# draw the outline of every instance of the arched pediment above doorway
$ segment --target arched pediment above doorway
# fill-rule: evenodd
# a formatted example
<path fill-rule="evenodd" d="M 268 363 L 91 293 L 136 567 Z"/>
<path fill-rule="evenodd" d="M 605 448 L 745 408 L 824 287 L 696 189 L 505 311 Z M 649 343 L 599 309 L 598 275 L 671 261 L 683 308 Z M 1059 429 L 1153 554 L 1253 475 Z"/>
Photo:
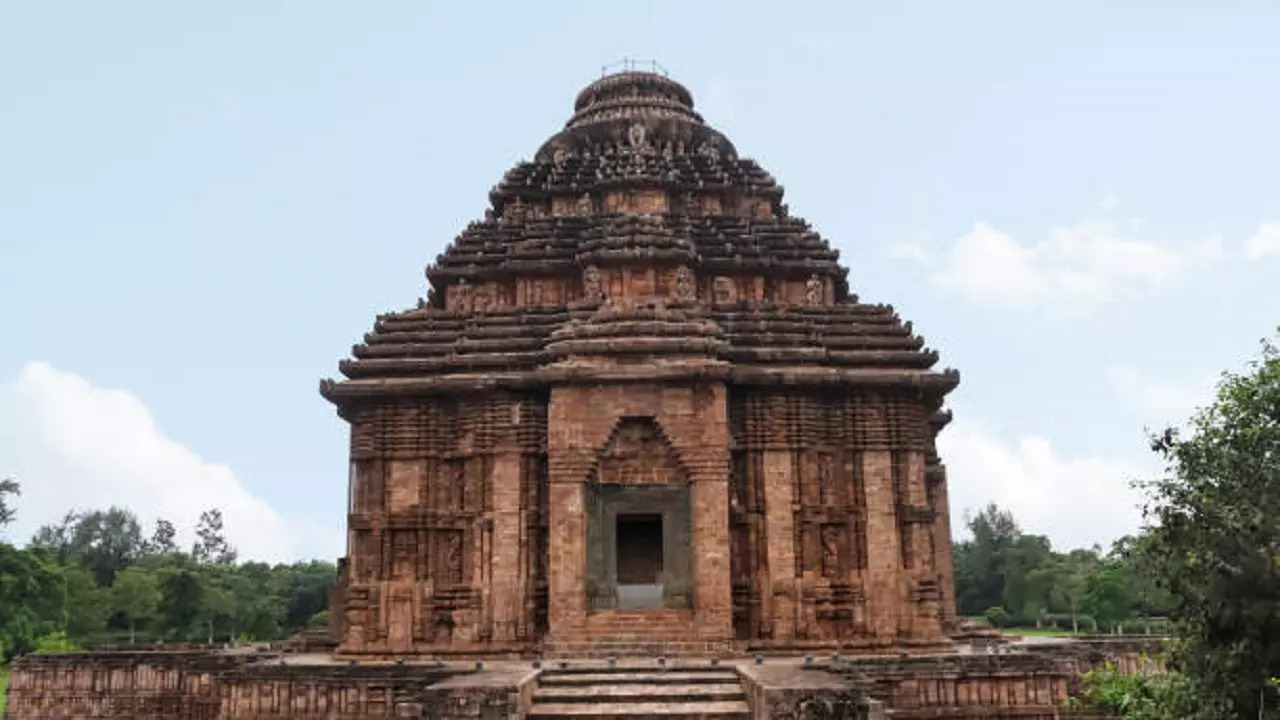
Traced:
<path fill-rule="evenodd" d="M 656 421 L 651 417 L 623 417 L 616 424 L 608 440 L 598 453 L 592 477 L 593 481 L 602 484 L 635 485 L 662 485 L 688 482 L 688 474 L 681 464 L 678 454 Z"/>

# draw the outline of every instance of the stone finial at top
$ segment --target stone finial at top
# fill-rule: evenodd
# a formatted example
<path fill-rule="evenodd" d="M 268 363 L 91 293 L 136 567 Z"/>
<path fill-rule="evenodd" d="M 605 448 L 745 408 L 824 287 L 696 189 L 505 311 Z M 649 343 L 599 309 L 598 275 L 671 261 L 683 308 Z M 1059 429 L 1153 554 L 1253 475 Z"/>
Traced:
<path fill-rule="evenodd" d="M 575 100 L 574 111 L 561 132 L 546 141 L 535 157 L 558 168 L 563 167 L 566 158 L 613 149 L 628 153 L 657 154 L 683 154 L 685 148 L 701 147 L 704 153 L 722 158 L 737 157 L 733 145 L 718 131 L 708 125 L 694 109 L 693 96 L 687 88 L 661 71 L 638 70 L 635 64 L 628 64 L 619 72 L 604 75 L 581 90 Z"/>
<path fill-rule="evenodd" d="M 590 84 L 579 93 L 575 101 L 574 114 L 566 124 L 567 129 L 607 119 L 625 118 L 640 118 L 654 115 L 683 117 L 700 124 L 703 120 L 693 109 L 694 105 L 691 93 L 684 86 L 664 75 L 654 72 L 628 71 L 607 75 Z"/>

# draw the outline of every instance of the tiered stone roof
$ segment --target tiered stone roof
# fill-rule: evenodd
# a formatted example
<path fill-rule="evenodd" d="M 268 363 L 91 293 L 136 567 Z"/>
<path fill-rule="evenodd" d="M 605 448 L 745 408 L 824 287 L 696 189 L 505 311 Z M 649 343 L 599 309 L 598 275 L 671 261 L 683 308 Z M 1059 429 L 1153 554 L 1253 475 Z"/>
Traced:
<path fill-rule="evenodd" d="M 531 385 L 589 376 L 593 362 L 601 373 L 619 373 L 624 366 L 676 367 L 746 383 L 861 383 L 912 386 L 940 397 L 958 382 L 957 373 L 933 371 L 937 358 L 889 306 L 863 304 L 850 291 L 836 250 L 804 221 L 789 215 L 780 184 L 753 161 L 739 157 L 732 143 L 698 116 L 687 88 L 656 73 L 626 72 L 604 77 L 581 91 L 565 128 L 545 142 L 532 161 L 518 164 L 491 190 L 484 218 L 469 225 L 426 270 L 431 290 L 417 308 L 382 316 L 340 368 L 346 380 L 322 382 L 322 394 L 340 404 L 395 393 L 503 385 Z"/>

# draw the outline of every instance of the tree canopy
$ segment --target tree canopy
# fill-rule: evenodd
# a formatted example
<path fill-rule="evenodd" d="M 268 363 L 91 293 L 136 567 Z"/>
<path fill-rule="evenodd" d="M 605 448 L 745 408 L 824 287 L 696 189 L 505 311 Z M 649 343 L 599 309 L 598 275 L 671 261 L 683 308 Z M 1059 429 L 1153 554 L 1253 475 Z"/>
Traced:
<path fill-rule="evenodd" d="M 1203 717 L 1233 716 L 1258 717 L 1275 704 L 1271 680 L 1280 675 L 1280 353 L 1274 344 L 1264 341 L 1261 353 L 1244 372 L 1223 375 L 1214 402 L 1195 415 L 1185 433 L 1170 429 L 1153 438 L 1152 447 L 1167 463 L 1163 476 L 1147 484 L 1150 501 L 1145 513 L 1153 529 L 1142 553 L 1149 561 L 1149 570 L 1169 596 L 1180 641 L 1174 655 L 1175 666 L 1195 685 L 1196 695 L 1204 700 Z"/>
<path fill-rule="evenodd" d="M 0 542 L 0 653 L 6 659 L 18 654 L 130 643 L 251 640 L 274 641 L 308 628 L 327 607 L 328 594 L 337 578 L 333 563 L 312 561 L 290 564 L 236 563 L 236 551 L 226 539 L 221 513 L 214 508 L 202 514 L 192 549 L 188 553 L 177 549 L 175 525 L 160 518 L 147 536 L 136 516 L 126 508 L 113 508 L 69 513 L 59 522 L 40 528 L 24 550 Z M 0 499 L 16 493 L 16 482 L 11 493 L 0 487 Z"/>

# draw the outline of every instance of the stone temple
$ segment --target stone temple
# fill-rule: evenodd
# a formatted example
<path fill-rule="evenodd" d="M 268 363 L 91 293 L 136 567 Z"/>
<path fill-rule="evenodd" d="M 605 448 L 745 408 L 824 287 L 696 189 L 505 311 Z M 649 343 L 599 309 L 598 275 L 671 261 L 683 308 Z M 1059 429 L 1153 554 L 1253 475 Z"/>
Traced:
<path fill-rule="evenodd" d="M 625 72 L 605 76 L 579 92 L 567 124 L 489 192 L 489 207 L 426 270 L 430 291 L 416 309 L 383 315 L 321 391 L 351 425 L 349 541 L 338 608 L 341 653 L 356 655 L 566 649 L 642 628 L 656 640 L 741 648 L 889 648 L 939 645 L 954 621 L 946 478 L 933 441 L 950 416 L 940 410 L 959 374 L 934 370 L 938 357 L 889 306 L 860 303 L 831 245 L 783 204 L 783 186 L 698 115 L 688 89 L 659 73 Z"/>
<path fill-rule="evenodd" d="M 382 316 L 321 392 L 350 424 L 348 551 L 331 597 L 330 627 L 272 645 L 122 647 L 20 658 L 13 663 L 5 717 L 188 720 L 280 720 L 301 718 L 475 720 L 622 718 L 753 720 L 849 719 L 1098 720 L 1099 715 L 1064 715 L 1063 702 L 1079 691 L 1079 673 L 1111 660 L 1126 672 L 1147 672 L 1160 643 L 1148 638 L 1105 638 L 1033 646 L 956 622 L 946 479 L 934 442 L 950 417 L 941 407 L 958 380 L 888 306 L 859 303 L 833 248 L 783 204 L 783 189 L 697 114 L 689 90 L 659 73 L 627 72 L 604 76 L 580 92 L 566 126 L 490 191 L 489 208 L 428 267 L 429 292 L 416 308 Z"/>

